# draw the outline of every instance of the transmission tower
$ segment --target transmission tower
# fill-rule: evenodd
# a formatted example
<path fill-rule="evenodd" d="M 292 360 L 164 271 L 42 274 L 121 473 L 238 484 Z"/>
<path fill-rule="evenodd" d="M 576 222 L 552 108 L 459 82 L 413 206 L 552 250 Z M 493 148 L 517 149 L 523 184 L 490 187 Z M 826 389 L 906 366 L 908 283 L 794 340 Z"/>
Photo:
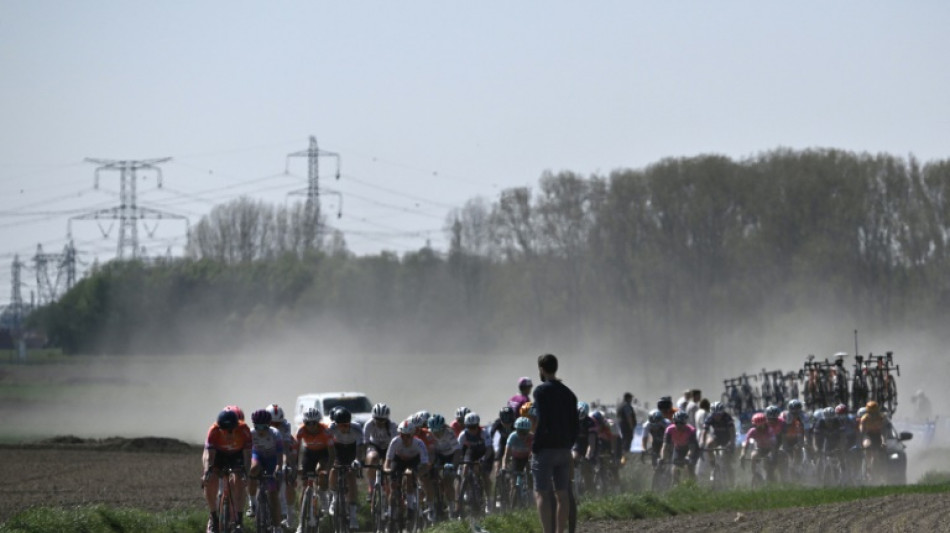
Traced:
<path fill-rule="evenodd" d="M 24 357 L 22 326 L 26 311 L 22 296 L 21 288 L 23 284 L 21 278 L 21 272 L 24 265 L 19 259 L 19 255 L 15 255 L 12 266 L 12 275 L 11 302 L 6 311 L 9 315 L 11 319 L 11 323 L 10 332 L 13 343 L 20 357 Z"/>
<path fill-rule="evenodd" d="M 168 161 L 172 158 L 162 158 L 146 160 L 111 160 L 86 158 L 87 162 L 99 165 L 95 172 L 95 188 L 98 188 L 100 171 L 118 171 L 120 175 L 120 202 L 118 206 L 104 209 L 73 217 L 69 220 L 86 220 L 115 219 L 119 220 L 119 232 L 117 250 L 117 259 L 137 259 L 140 252 L 138 233 L 138 221 L 146 219 L 175 219 L 188 221 L 186 217 L 137 205 L 137 174 L 142 171 L 151 171 L 157 174 L 158 188 L 162 186 L 162 171 L 157 165 Z"/>
<path fill-rule="evenodd" d="M 60 289 L 65 283 L 65 291 L 69 290 L 75 282 L 76 261 L 76 254 L 71 241 L 64 248 L 63 254 L 49 254 L 43 253 L 42 245 L 38 244 L 36 253 L 33 258 L 34 267 L 37 283 L 38 305 L 42 306 L 56 300 L 60 293 Z M 50 264 L 55 265 L 56 269 L 55 279 L 50 279 Z"/>
<path fill-rule="evenodd" d="M 342 196 L 340 192 L 328 189 L 321 191 L 319 183 L 319 157 L 331 157 L 336 159 L 336 172 L 335 179 L 340 180 L 340 154 L 319 149 L 315 136 L 310 136 L 308 149 L 288 154 L 285 172 L 289 172 L 289 162 L 291 157 L 308 157 L 308 188 L 294 191 L 288 194 L 297 195 L 306 195 L 305 211 L 304 242 L 308 248 L 313 248 L 318 240 L 321 221 L 321 212 L 319 200 L 319 195 L 334 195 L 339 198 L 338 219 L 342 214 Z"/>

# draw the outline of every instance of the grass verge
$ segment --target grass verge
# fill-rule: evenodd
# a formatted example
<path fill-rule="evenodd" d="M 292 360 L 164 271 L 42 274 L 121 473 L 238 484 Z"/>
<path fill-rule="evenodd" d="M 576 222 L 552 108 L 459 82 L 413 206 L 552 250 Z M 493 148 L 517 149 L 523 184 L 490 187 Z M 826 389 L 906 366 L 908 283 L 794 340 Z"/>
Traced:
<path fill-rule="evenodd" d="M 667 494 L 631 493 L 581 501 L 578 512 L 578 522 L 651 518 L 718 511 L 744 511 L 818 505 L 899 494 L 950 493 L 950 482 L 945 474 L 934 474 L 929 484 L 878 487 L 824 488 L 780 487 L 754 491 L 715 492 L 689 485 L 679 487 Z M 54 531 L 68 533 L 196 533 L 204 531 L 207 514 L 201 510 L 156 513 L 97 505 L 70 509 L 31 509 L 15 516 L 0 526 L 0 533 L 40 533 Z M 535 510 L 529 510 L 488 516 L 480 524 L 484 530 L 493 533 L 539 533 L 541 529 Z M 469 533 L 473 530 L 468 523 L 450 522 L 428 529 L 432 533 Z M 361 524 L 369 523 L 365 509 L 361 509 Z"/>

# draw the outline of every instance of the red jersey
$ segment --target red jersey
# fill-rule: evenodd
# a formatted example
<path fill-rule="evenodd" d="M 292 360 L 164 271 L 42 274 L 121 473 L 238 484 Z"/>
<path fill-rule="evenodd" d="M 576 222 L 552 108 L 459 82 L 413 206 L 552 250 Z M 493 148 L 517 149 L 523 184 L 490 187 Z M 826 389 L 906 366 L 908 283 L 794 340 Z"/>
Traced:
<path fill-rule="evenodd" d="M 451 422 L 449 427 L 453 432 L 456 438 L 459 436 L 464 429 L 464 423 L 459 421 L 460 420 L 456 419 Z"/>
<path fill-rule="evenodd" d="M 209 429 L 206 439 L 205 448 L 209 450 L 214 450 L 226 453 L 232 453 L 251 449 L 252 443 L 250 428 L 245 424 L 239 424 L 233 431 L 226 431 L 213 424 Z"/>

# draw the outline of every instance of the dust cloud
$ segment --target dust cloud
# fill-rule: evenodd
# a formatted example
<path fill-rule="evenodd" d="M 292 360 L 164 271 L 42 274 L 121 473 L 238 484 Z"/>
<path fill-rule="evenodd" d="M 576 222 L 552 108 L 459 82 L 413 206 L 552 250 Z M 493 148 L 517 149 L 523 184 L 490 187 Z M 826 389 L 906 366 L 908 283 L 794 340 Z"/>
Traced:
<path fill-rule="evenodd" d="M 911 396 L 917 389 L 927 392 L 936 414 L 949 398 L 943 385 L 950 371 L 943 332 L 898 331 L 894 332 L 866 331 L 832 313 L 818 313 L 804 317 L 782 317 L 761 328 L 741 324 L 710 339 L 690 339 L 690 345 L 709 345 L 709 351 L 685 357 L 664 353 L 647 353 L 643 348 L 618 349 L 610 339 L 588 341 L 583 349 L 559 349 L 559 342 L 541 342 L 538 346 L 501 349 L 491 353 L 411 353 L 398 349 L 366 349 L 367 345 L 386 346 L 379 338 L 370 343 L 338 324 L 314 324 L 304 332 L 276 332 L 237 353 L 222 355 L 117 356 L 77 357 L 74 363 L 58 365 L 26 365 L 16 368 L 27 382 L 62 384 L 62 391 L 54 400 L 23 401 L 0 406 L 0 412 L 9 424 L 7 432 L 28 438 L 70 434 L 86 438 L 162 436 L 200 444 L 222 406 L 236 403 L 247 413 L 271 403 L 282 405 L 291 419 L 297 395 L 314 392 L 357 391 L 366 393 L 372 402 L 387 402 L 397 420 L 421 409 L 451 417 L 458 406 L 468 406 L 488 422 L 515 392 L 519 376 L 529 376 L 537 383 L 537 356 L 550 351 L 560 359 L 559 375 L 582 400 L 615 403 L 626 390 L 652 405 L 661 394 L 678 397 L 685 388 L 699 388 L 712 402 L 721 398 L 723 378 L 764 370 L 798 370 L 809 353 L 822 359 L 840 351 L 854 353 L 854 330 L 858 328 L 861 353 L 893 351 L 900 367 L 898 425 L 914 423 Z M 950 428 L 939 424 L 932 446 L 950 446 Z M 914 455 L 926 448 L 919 435 L 907 445 Z M 911 480 L 924 472 L 911 455 Z M 950 470 L 950 464 L 926 464 L 927 469 Z"/>

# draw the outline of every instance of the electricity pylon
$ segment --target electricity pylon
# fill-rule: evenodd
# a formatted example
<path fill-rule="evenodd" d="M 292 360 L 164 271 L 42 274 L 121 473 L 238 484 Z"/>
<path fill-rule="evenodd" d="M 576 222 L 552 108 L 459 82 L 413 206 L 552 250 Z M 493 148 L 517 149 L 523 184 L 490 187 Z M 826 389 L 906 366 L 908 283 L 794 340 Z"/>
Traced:
<path fill-rule="evenodd" d="M 310 136 L 308 149 L 288 154 L 285 172 L 289 172 L 289 158 L 294 157 L 308 157 L 308 188 L 290 192 L 291 195 L 306 195 L 304 230 L 304 242 L 306 248 L 311 249 L 315 247 L 320 236 L 321 212 L 319 200 L 320 195 L 334 195 L 339 198 L 338 219 L 342 214 L 342 196 L 340 192 L 329 189 L 325 189 L 321 191 L 319 183 L 319 157 L 331 157 L 336 159 L 336 172 L 335 179 L 340 180 L 340 157 L 338 153 L 319 150 L 315 136 Z"/>
<path fill-rule="evenodd" d="M 108 170 L 120 172 L 120 202 L 118 206 L 95 211 L 70 218 L 70 237 L 72 220 L 84 220 L 115 219 L 119 220 L 119 231 L 117 249 L 117 258 L 121 260 L 126 258 L 137 259 L 140 251 L 138 235 L 138 221 L 146 219 L 175 219 L 187 221 L 187 217 L 137 205 L 137 174 L 141 171 L 154 171 L 157 175 L 158 188 L 162 186 L 162 171 L 157 165 L 172 160 L 168 157 L 145 160 L 111 160 L 86 158 L 87 162 L 99 165 L 95 172 L 95 188 L 98 188 L 100 171 Z"/>
<path fill-rule="evenodd" d="M 76 263 L 76 254 L 71 240 L 64 248 L 63 253 L 57 254 L 44 253 L 41 244 L 37 244 L 37 251 L 33 258 L 34 268 L 36 275 L 37 285 L 38 305 L 42 306 L 54 302 L 58 297 L 65 281 L 65 291 L 69 290 L 75 282 Z M 56 271 L 55 278 L 51 279 L 49 265 L 55 265 Z"/>

